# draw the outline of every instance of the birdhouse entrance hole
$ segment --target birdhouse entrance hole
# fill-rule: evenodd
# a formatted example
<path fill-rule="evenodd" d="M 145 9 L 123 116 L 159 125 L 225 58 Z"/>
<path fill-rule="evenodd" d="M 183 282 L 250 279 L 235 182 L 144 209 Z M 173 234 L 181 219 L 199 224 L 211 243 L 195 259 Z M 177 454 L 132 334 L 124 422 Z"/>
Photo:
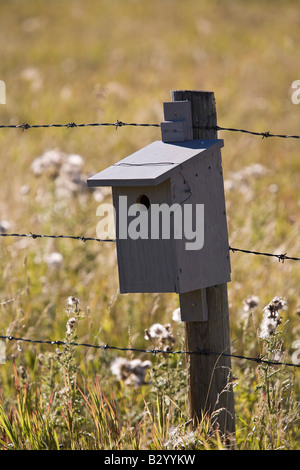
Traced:
<path fill-rule="evenodd" d="M 148 196 L 144 194 L 140 194 L 142 195 L 139 195 L 136 201 L 137 204 L 141 204 L 145 206 L 147 209 L 148 211 L 150 207 L 150 201 Z"/>

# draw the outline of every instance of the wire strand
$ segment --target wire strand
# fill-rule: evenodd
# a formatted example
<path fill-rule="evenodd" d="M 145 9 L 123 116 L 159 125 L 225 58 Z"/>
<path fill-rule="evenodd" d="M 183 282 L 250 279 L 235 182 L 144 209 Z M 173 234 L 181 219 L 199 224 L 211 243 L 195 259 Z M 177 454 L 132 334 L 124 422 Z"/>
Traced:
<path fill-rule="evenodd" d="M 41 234 L 37 234 L 33 233 L 30 232 L 29 234 L 13 233 L 0 233 L 0 237 L 26 237 L 35 239 L 40 238 L 69 239 L 79 240 L 83 242 L 91 241 L 104 242 L 108 242 L 112 243 L 117 241 L 114 239 L 104 239 L 89 237 L 82 236 L 62 235 Z"/>
<path fill-rule="evenodd" d="M 16 233 L 0 233 L 0 237 L 24 237 L 36 239 L 41 238 L 65 239 L 69 239 L 78 240 L 84 242 L 91 241 L 95 241 L 100 243 L 104 242 L 113 243 L 117 241 L 116 239 L 104 239 L 91 237 L 79 236 L 65 235 L 43 234 L 36 234 L 31 232 L 26 234 Z M 287 256 L 287 253 L 280 254 L 254 251 L 250 250 L 242 249 L 229 246 L 229 250 L 233 253 L 238 252 L 269 257 L 273 257 L 278 259 L 278 261 L 283 263 L 286 260 L 296 261 L 300 261 L 300 257 L 293 257 Z M 191 192 L 188 189 L 187 192 Z"/>
<path fill-rule="evenodd" d="M 247 254 L 251 254 L 269 257 L 274 257 L 278 259 L 278 261 L 283 263 L 286 260 L 300 261 L 300 258 L 296 257 L 288 257 L 286 253 L 282 254 L 276 254 L 264 252 L 260 252 L 242 249 L 237 248 L 229 247 L 229 250 L 233 252 L 233 253 L 238 252 L 246 253 Z"/>
<path fill-rule="evenodd" d="M 296 139 L 300 139 L 300 135 L 275 134 L 274 134 L 269 131 L 260 132 L 237 128 L 233 128 L 218 126 L 219 125 L 215 126 L 195 126 L 196 129 L 205 130 L 225 131 L 236 132 L 244 133 L 257 136 L 261 136 L 263 139 L 266 138 L 271 138 L 273 137 L 289 139 L 289 138 Z"/>
<path fill-rule="evenodd" d="M 152 127 L 161 128 L 161 123 L 137 123 L 133 122 L 129 123 L 118 120 L 114 122 L 77 123 L 71 121 L 67 123 L 36 124 L 31 124 L 24 122 L 21 124 L 4 124 L 0 125 L 0 128 L 5 129 L 22 129 L 22 131 L 35 128 L 75 128 L 98 127 L 113 127 L 117 129 L 121 127 Z M 269 131 L 258 132 L 245 129 L 219 126 L 194 126 L 195 129 L 204 130 L 226 131 L 244 133 L 262 137 L 263 138 L 270 138 L 274 137 L 288 139 L 300 139 L 300 135 L 278 134 L 272 133 Z"/>
<path fill-rule="evenodd" d="M 296 368 L 300 368 L 300 364 L 285 362 L 267 360 L 262 357 L 251 357 L 240 355 L 226 353 L 222 352 L 222 353 L 213 351 L 196 349 L 196 351 L 176 350 L 165 350 L 152 348 L 152 349 L 122 347 L 112 346 L 108 344 L 102 345 L 96 345 L 87 343 L 69 342 L 58 340 L 51 340 L 31 339 L 19 337 L 15 337 L 10 335 L 0 335 L 0 340 L 19 341 L 28 343 L 53 345 L 62 346 L 84 347 L 102 350 L 113 350 L 125 352 L 136 352 L 155 355 L 159 354 L 170 355 L 176 355 L 180 354 L 189 355 L 213 355 L 229 357 L 245 360 L 259 364 L 294 367 Z"/>
<path fill-rule="evenodd" d="M 59 124 L 61 123 L 43 124 L 29 124 L 25 122 L 21 124 L 13 125 L 0 125 L 0 128 L 7 128 L 5 129 L 12 128 L 26 130 L 34 128 L 67 128 L 67 129 L 71 128 L 94 127 L 115 127 L 115 129 L 122 127 L 130 126 L 139 127 L 160 127 L 160 124 L 152 123 L 128 123 L 118 120 L 114 122 L 107 122 L 85 123 L 80 123 L 78 124 L 74 122 L 65 123 Z"/>

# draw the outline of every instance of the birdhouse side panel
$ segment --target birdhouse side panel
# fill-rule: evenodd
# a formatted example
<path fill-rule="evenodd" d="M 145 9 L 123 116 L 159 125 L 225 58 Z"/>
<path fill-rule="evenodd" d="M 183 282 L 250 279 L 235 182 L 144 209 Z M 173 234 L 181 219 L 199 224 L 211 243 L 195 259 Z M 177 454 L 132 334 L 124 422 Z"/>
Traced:
<path fill-rule="evenodd" d="M 180 202 L 184 216 L 184 228 L 186 235 L 185 240 L 176 240 L 177 264 L 177 279 L 179 286 L 179 293 L 187 292 L 229 282 L 230 278 L 230 262 L 224 190 L 221 156 L 221 152 L 218 150 L 213 153 L 205 156 L 201 159 L 187 167 L 172 178 L 172 198 L 174 202 Z"/>

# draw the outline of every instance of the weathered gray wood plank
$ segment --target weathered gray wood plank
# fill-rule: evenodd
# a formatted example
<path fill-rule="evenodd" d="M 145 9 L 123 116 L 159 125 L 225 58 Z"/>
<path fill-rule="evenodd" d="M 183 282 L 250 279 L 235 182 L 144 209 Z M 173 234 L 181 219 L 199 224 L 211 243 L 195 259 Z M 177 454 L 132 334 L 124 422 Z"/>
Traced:
<path fill-rule="evenodd" d="M 165 142 L 187 141 L 193 139 L 192 122 L 191 105 L 191 101 L 178 101 L 174 102 L 164 102 L 164 114 L 165 122 L 162 122 L 161 125 L 162 141 Z"/>
<path fill-rule="evenodd" d="M 215 416 L 215 424 L 223 434 L 234 441 L 235 420 L 234 396 L 231 381 L 231 359 L 222 355 L 218 357 L 212 354 L 187 355 L 187 370 L 189 413 L 195 424 L 201 421 L 206 412 L 210 417 L 214 411 L 221 410 Z M 194 314 L 193 304 L 197 295 L 201 299 L 198 307 L 203 310 L 198 313 L 199 321 L 185 321 L 186 339 L 186 350 L 191 351 L 201 351 L 230 353 L 230 334 L 227 289 L 227 282 L 218 285 L 199 290 L 198 293 L 193 292 L 180 294 L 180 304 L 183 311 L 181 312 L 182 318 L 193 318 Z M 172 91 L 172 101 L 191 100 L 192 110 L 193 139 L 217 139 L 217 117 L 214 93 L 203 91 L 180 91 Z M 206 316 L 207 311 L 207 321 L 202 321 Z M 212 198 L 214 188 L 211 188 Z"/>

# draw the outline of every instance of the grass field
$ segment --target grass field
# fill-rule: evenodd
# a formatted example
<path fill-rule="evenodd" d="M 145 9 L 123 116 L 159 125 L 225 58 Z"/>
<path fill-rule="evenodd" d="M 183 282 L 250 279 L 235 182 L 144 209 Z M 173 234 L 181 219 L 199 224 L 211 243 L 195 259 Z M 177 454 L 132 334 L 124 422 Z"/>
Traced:
<path fill-rule="evenodd" d="M 215 92 L 219 126 L 298 135 L 300 106 L 291 103 L 292 81 L 300 79 L 297 55 L 299 20 L 297 1 L 262 1 L 98 0 L 46 2 L 41 0 L 1 0 L 0 5 L 0 79 L 6 83 L 6 104 L 0 104 L 0 124 L 34 124 L 100 122 L 161 122 L 163 118 L 162 102 L 170 100 L 170 91 L 176 89 L 210 90 Z M 0 448 L 9 449 L 221 449 L 225 446 L 207 418 L 194 430 L 188 424 L 185 367 L 184 356 L 154 356 L 88 348 L 74 348 L 11 341 L 5 343 L 5 361 L 0 366 Z M 184 330 L 182 324 L 172 320 L 172 312 L 178 308 L 178 296 L 171 294 L 119 294 L 115 248 L 114 244 L 55 239 L 3 238 L 0 242 L 0 334 L 33 339 L 75 340 L 86 343 L 143 348 L 150 346 L 143 332 L 156 323 L 172 325 L 172 348 L 184 348 Z M 159 128 L 140 128 L 88 127 L 84 128 L 14 129 L 0 129 L 0 231 L 5 232 L 80 235 L 96 237 L 96 210 L 101 201 L 110 201 L 110 193 L 92 192 L 85 187 L 86 178 L 160 137 Z M 300 177 L 299 140 L 261 137 L 223 131 L 218 136 L 224 139 L 223 162 L 230 245 L 239 248 L 300 257 Z M 249 356 L 261 354 L 291 362 L 299 340 L 300 262 L 235 253 L 231 255 L 232 280 L 228 287 L 229 293 L 232 352 Z M 299 369 L 264 366 L 233 359 L 237 450 L 299 449 Z M 282 322 L 270 339 L 258 338 L 264 307 L 276 296 L 284 298 L 288 308 L 282 311 Z M 118 358 L 143 361 L 146 385 L 138 375 L 130 375 Z M 258 305 L 249 311 L 243 302 L 251 296 L 258 296 Z"/>

